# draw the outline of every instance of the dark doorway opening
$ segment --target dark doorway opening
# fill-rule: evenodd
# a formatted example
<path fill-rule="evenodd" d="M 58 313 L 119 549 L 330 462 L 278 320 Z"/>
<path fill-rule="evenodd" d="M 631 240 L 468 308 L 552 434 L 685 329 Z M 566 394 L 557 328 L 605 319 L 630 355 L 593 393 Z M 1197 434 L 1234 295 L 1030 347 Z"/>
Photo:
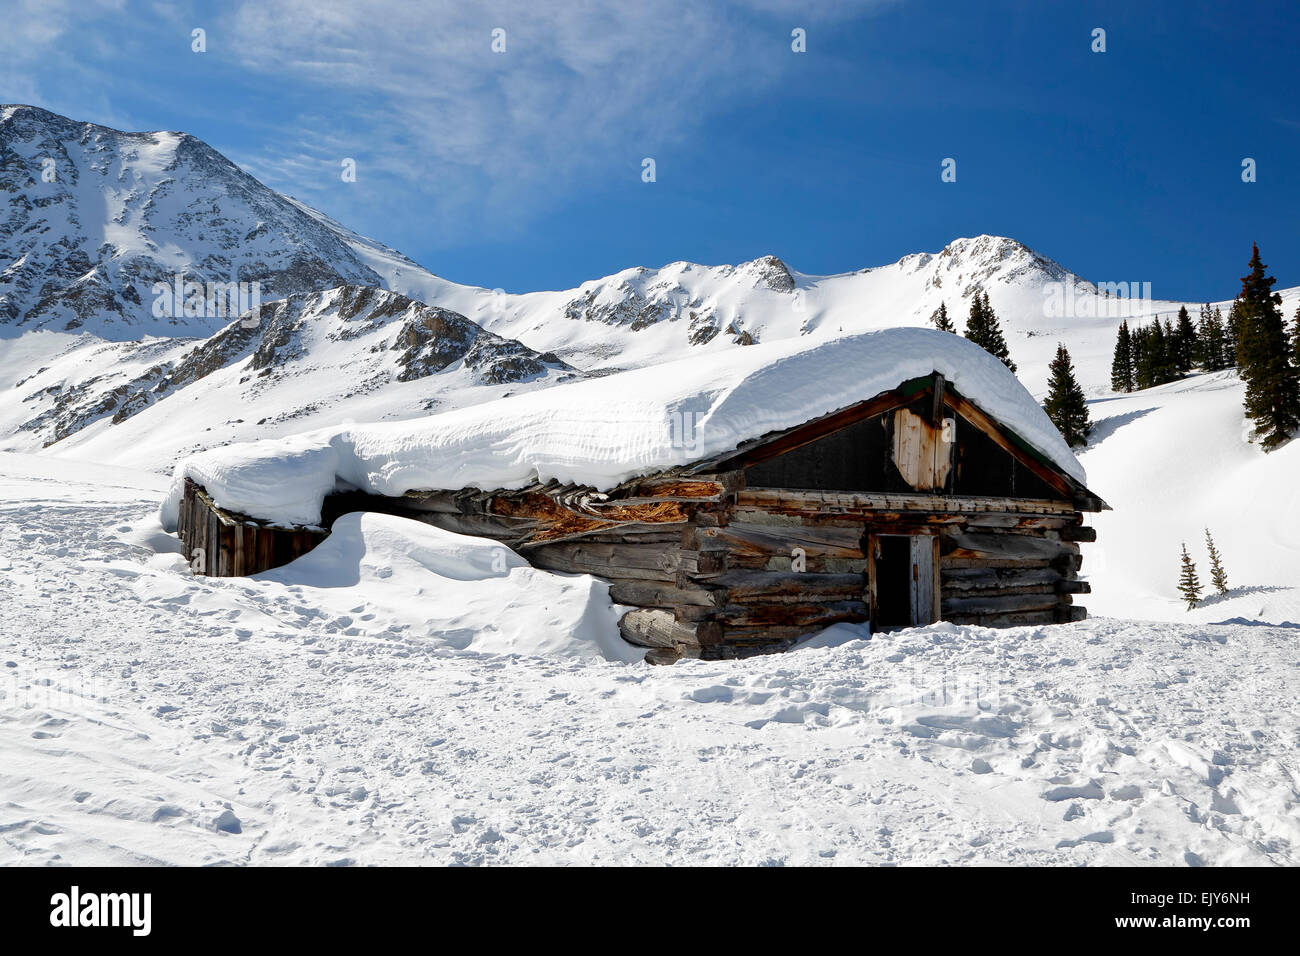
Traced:
<path fill-rule="evenodd" d="M 898 535 L 881 535 L 875 537 L 876 552 L 874 557 L 876 606 L 874 616 L 876 628 L 906 627 L 912 625 L 912 571 L 910 537 Z"/>

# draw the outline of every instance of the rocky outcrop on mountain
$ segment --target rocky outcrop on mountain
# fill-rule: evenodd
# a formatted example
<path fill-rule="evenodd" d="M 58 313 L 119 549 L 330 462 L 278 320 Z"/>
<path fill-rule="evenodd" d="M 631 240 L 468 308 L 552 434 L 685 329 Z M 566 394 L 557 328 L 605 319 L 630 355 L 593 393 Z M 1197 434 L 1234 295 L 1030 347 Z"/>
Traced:
<path fill-rule="evenodd" d="M 19 430 L 39 435 L 45 447 L 71 435 L 106 416 L 121 414 L 123 407 L 134 400 L 140 408 L 151 403 L 151 399 L 138 397 L 164 382 L 173 365 L 169 359 L 149 366 L 149 371 L 127 378 L 115 371 L 121 364 L 147 362 L 152 357 L 161 357 L 176 351 L 179 342 L 154 340 L 142 343 L 105 343 L 93 349 L 98 353 L 96 364 L 107 371 L 73 381 L 58 381 L 27 392 L 18 401 L 33 409 L 31 416 L 18 425 Z M 42 368 L 31 377 L 38 378 L 51 369 Z M 15 386 L 21 389 L 28 383 L 24 381 Z"/>
<path fill-rule="evenodd" d="M 740 331 L 730 309 L 724 314 L 716 297 L 702 294 L 699 287 L 707 286 L 725 289 L 733 296 L 757 292 L 793 293 L 797 283 L 787 266 L 776 256 L 766 256 L 735 266 L 704 267 L 688 263 L 674 263 L 657 270 L 638 267 L 600 281 L 584 284 L 578 296 L 564 304 L 563 317 L 574 321 L 597 322 L 637 332 L 666 321 L 687 318 L 686 340 L 693 346 L 706 345 L 725 330 L 736 344 L 752 344 L 756 339 L 753 333 Z"/>
<path fill-rule="evenodd" d="M 756 285 L 778 292 L 793 292 L 796 286 L 795 281 L 787 266 L 781 259 L 769 255 L 744 264 L 737 269 L 753 277 Z"/>
<path fill-rule="evenodd" d="M 45 386 L 23 400 L 49 404 L 20 427 L 41 434 L 45 446 L 54 443 L 105 417 L 119 425 L 170 395 L 225 370 L 231 370 L 231 381 L 222 383 L 232 404 L 284 391 L 283 406 L 293 407 L 295 380 L 313 378 L 331 383 L 337 401 L 399 382 L 413 382 L 453 370 L 463 370 L 463 386 L 526 383 L 551 374 L 562 380 L 582 375 L 552 355 L 539 354 L 516 341 L 490 333 L 459 314 L 372 287 L 345 286 L 319 293 L 296 294 L 247 313 L 212 336 L 177 352 L 177 342 L 117 343 L 107 346 L 139 361 L 146 347 L 171 349 L 169 356 L 125 381 L 101 374 L 72 384 Z"/>
<path fill-rule="evenodd" d="M 564 315 L 569 319 L 626 327 L 632 331 L 638 331 L 658 322 L 675 317 L 678 307 L 672 294 L 678 290 L 669 283 L 652 283 L 647 287 L 642 280 L 652 275 L 651 269 L 638 268 L 611 285 L 594 284 L 565 306 Z"/>

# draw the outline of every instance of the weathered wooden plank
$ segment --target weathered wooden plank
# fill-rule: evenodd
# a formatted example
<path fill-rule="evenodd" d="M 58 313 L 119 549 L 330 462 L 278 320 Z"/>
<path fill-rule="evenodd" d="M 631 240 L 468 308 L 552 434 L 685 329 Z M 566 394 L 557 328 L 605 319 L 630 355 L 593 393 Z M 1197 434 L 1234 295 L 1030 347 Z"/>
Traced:
<path fill-rule="evenodd" d="M 615 603 L 646 607 L 670 608 L 679 605 L 713 607 L 719 605 L 719 597 L 716 591 L 700 587 L 694 588 L 680 588 L 675 585 L 652 581 L 624 581 L 613 583 L 610 588 L 610 596 Z"/>
<path fill-rule="evenodd" d="M 841 622 L 859 622 L 868 620 L 869 614 L 867 603 L 861 600 L 817 603 L 729 604 L 716 613 L 716 620 L 722 624 L 724 629 L 724 640 L 730 625 L 803 627 L 810 631 L 817 630 Z"/>
<path fill-rule="evenodd" d="M 946 483 L 951 466 L 953 443 L 943 441 L 943 431 L 939 422 L 932 422 L 906 408 L 900 408 L 893 412 L 893 461 L 905 481 L 917 491 L 926 492 L 942 490 Z"/>
<path fill-rule="evenodd" d="M 465 495 L 455 491 L 408 491 L 398 499 L 402 507 L 421 512 L 439 512 L 453 514 L 462 514 L 472 510 Z"/>
<path fill-rule="evenodd" d="M 1057 609 L 1037 610 L 983 615 L 979 614 L 951 614 L 944 617 L 952 623 L 962 625 L 975 625 L 993 627 L 1004 627 L 1052 624 L 1060 622 L 1060 616 Z"/>
<path fill-rule="evenodd" d="M 1013 594 L 1015 590 L 1056 588 L 1064 579 L 1058 571 L 1049 567 L 1025 569 L 1015 568 L 993 568 L 982 566 L 969 568 L 941 568 L 941 587 L 945 593 L 954 593 L 978 591 L 1004 591 Z"/>
<path fill-rule="evenodd" d="M 997 530 L 1018 531 L 1063 530 L 1073 526 L 1078 513 L 1045 515 L 1024 515 L 991 512 L 953 516 L 970 530 Z"/>
<path fill-rule="evenodd" d="M 1077 573 L 1082 568 L 1082 554 L 1075 552 L 1073 553 L 1062 553 L 1052 560 L 1051 566 L 1061 571 L 1064 576 L 1069 577 Z"/>
<path fill-rule="evenodd" d="M 571 561 L 557 556 L 543 557 L 533 551 L 529 551 L 527 560 L 535 567 L 550 571 L 571 574 L 586 574 L 595 575 L 610 584 L 616 584 L 640 582 L 651 584 L 676 585 L 678 580 L 677 573 L 663 570 L 628 567 L 611 567 L 597 568 L 588 563 Z"/>
<path fill-rule="evenodd" d="M 990 568 L 995 569 L 1045 569 L 1054 568 L 1060 570 L 1055 562 L 1050 559 L 1027 559 L 973 558 L 960 558 L 941 554 L 940 563 L 941 570 Z"/>
<path fill-rule="evenodd" d="M 725 599 L 729 604 L 748 603 L 787 603 L 834 602 L 843 600 L 860 601 L 864 599 L 867 583 L 864 575 L 802 572 L 730 571 L 713 579 L 709 583 L 725 593 Z"/>
<path fill-rule="evenodd" d="M 721 638 L 721 628 L 717 623 L 709 622 L 688 623 L 676 621 L 670 611 L 657 608 L 640 608 L 624 614 L 619 621 L 619 629 L 624 639 L 638 646 L 672 648 L 682 645 L 698 645 L 718 642 Z"/>
<path fill-rule="evenodd" d="M 979 559 L 991 558 L 1025 560 L 1053 560 L 1063 554 L 1078 553 L 1078 546 L 1072 543 L 1055 541 L 1031 534 L 953 531 L 943 534 L 941 542 L 942 553 L 945 557 Z"/>
<path fill-rule="evenodd" d="M 746 506 L 735 506 L 726 514 L 724 519 L 713 523 L 719 527 L 737 523 L 782 530 L 799 528 L 854 529 L 863 529 L 872 516 L 868 513 L 853 513 L 829 510 L 823 512 L 801 511 L 782 511 Z"/>
<path fill-rule="evenodd" d="M 187 480 L 179 508 L 178 533 L 182 534 L 183 553 L 191 563 L 202 549 L 203 561 L 195 566 L 195 573 L 217 576 L 245 576 L 284 564 L 314 548 L 328 534 L 322 529 L 288 529 L 276 527 L 219 509 L 202 488 Z"/>
<path fill-rule="evenodd" d="M 649 544 L 596 542 L 584 537 L 576 541 L 542 544 L 530 549 L 529 556 L 532 563 L 552 569 L 597 574 L 607 573 L 615 576 L 672 579 L 680 570 L 690 573 L 719 571 L 725 563 L 725 555 L 717 552 L 701 555 L 699 551 L 684 550 L 676 544 L 653 543 Z M 631 571 L 653 572 L 643 574 Z"/>
<path fill-rule="evenodd" d="M 912 623 L 920 625 L 932 623 L 941 617 L 940 607 L 941 589 L 939 584 L 938 541 L 936 536 L 917 535 L 909 539 L 912 578 L 911 603 Z"/>
<path fill-rule="evenodd" d="M 951 615 L 995 615 L 1019 612 L 1055 609 L 1063 598 L 1053 589 L 1043 592 L 996 596 L 992 595 L 960 596 L 944 597 L 941 603 L 942 613 L 945 618 Z"/>
<path fill-rule="evenodd" d="M 680 546 L 683 539 L 682 531 L 675 530 L 664 530 L 661 526 L 628 524 L 618 526 L 608 531 L 596 531 L 574 540 L 597 543 L 634 545 L 659 545 Z"/>
<path fill-rule="evenodd" d="M 832 574 L 853 574 L 866 575 L 870 564 L 866 558 L 832 558 L 813 555 L 800 558 L 801 572 Z M 773 556 L 764 560 L 752 558 L 737 558 L 728 551 L 728 566 L 739 570 L 796 571 L 795 560 L 792 556 L 781 555 Z"/>
<path fill-rule="evenodd" d="M 761 646 L 782 645 L 786 648 L 796 640 L 816 632 L 818 628 L 809 628 L 803 625 L 777 626 L 768 624 L 754 625 L 727 624 L 722 627 L 722 644 L 734 646 L 739 645 Z"/>
<path fill-rule="evenodd" d="M 796 525 L 778 529 L 767 526 L 734 521 L 723 528 L 690 528 L 683 533 L 683 542 L 693 542 L 701 551 L 723 549 L 742 555 L 747 554 L 766 557 L 777 555 L 789 556 L 795 548 L 801 548 L 806 556 L 845 558 L 862 558 L 861 542 L 863 533 L 863 527 L 816 527 Z"/>
<path fill-rule="evenodd" d="M 1029 514 L 1015 514 L 999 512 L 979 512 L 971 513 L 889 510 L 850 512 L 829 511 L 824 513 L 805 512 L 775 513 L 756 508 L 738 506 L 732 513 L 730 525 L 742 524 L 761 529 L 782 529 L 805 528 L 813 530 L 844 531 L 869 526 L 878 533 L 893 534 L 932 533 L 936 530 L 949 528 L 977 530 L 1034 532 L 1043 531 L 1061 531 L 1074 523 L 1075 513 Z"/>
<path fill-rule="evenodd" d="M 999 512 L 1014 514 L 1070 514 L 1077 510 L 1072 502 L 1048 499 L 910 494 L 875 494 L 806 490 L 750 488 L 736 492 L 736 508 L 752 507 L 778 513 L 782 511 L 821 514 L 838 510 L 843 513 L 856 512 L 905 511 L 957 513 Z"/>

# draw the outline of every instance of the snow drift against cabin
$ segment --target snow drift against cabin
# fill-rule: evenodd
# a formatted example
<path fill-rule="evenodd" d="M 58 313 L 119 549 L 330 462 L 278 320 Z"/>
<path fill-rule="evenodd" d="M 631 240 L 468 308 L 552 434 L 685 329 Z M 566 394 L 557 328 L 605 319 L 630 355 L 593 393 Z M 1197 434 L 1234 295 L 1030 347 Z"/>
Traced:
<path fill-rule="evenodd" d="M 174 529 L 186 477 L 204 487 L 218 506 L 267 521 L 309 525 L 319 522 L 323 498 L 338 487 L 391 496 L 419 489 L 511 489 L 553 479 L 607 489 L 638 475 L 686 464 L 731 450 L 744 441 L 800 424 L 872 397 L 914 378 L 939 371 L 962 393 L 1082 484 L 1086 473 L 1033 397 L 999 361 L 961 337 L 924 329 L 902 328 L 866 333 L 826 343 L 780 342 L 755 346 L 724 355 L 709 355 L 558 387 L 412 421 L 327 428 L 284 439 L 237 444 L 200 453 L 179 463 L 160 515 L 165 526 Z"/>

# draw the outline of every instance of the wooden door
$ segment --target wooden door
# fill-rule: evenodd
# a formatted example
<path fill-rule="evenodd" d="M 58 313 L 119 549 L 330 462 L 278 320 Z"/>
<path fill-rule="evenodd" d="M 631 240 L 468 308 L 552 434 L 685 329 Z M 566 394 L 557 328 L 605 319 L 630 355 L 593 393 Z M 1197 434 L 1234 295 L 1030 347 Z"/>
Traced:
<path fill-rule="evenodd" d="M 918 626 L 933 623 L 939 619 L 938 541 L 937 535 L 911 536 L 910 543 L 911 578 L 912 582 L 910 598 L 911 624 Z"/>
<path fill-rule="evenodd" d="M 939 620 L 939 581 L 938 538 L 934 535 L 882 535 L 872 534 L 868 545 L 870 610 L 873 629 L 926 625 Z"/>

